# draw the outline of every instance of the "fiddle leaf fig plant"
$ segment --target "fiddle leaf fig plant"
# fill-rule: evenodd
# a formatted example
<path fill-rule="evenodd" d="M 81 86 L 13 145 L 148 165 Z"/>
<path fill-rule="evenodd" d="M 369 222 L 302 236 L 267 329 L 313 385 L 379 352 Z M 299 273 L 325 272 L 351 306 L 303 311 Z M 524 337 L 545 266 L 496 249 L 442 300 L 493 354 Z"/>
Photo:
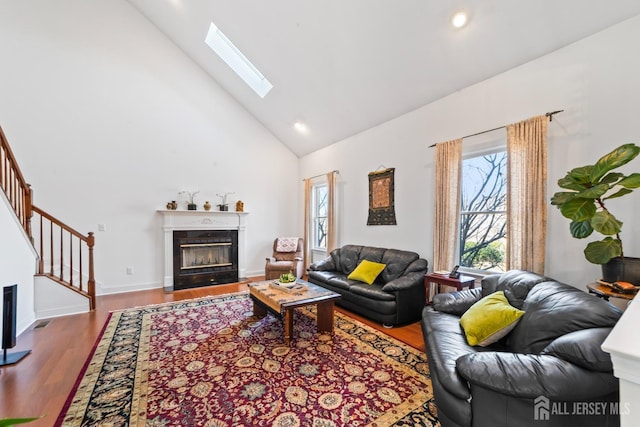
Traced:
<path fill-rule="evenodd" d="M 556 206 L 565 218 L 571 219 L 570 228 L 571 235 L 576 238 L 581 239 L 588 237 L 595 231 L 605 236 L 602 240 L 590 242 L 584 250 L 585 257 L 590 262 L 596 264 L 605 264 L 613 258 L 624 256 L 622 242 L 620 234 L 623 223 L 614 216 L 605 205 L 605 201 L 627 195 L 640 186 L 640 173 L 632 173 L 628 175 L 612 171 L 630 162 L 640 153 L 640 147 L 634 144 L 624 144 L 599 159 L 595 164 L 575 168 L 568 172 L 565 177 L 558 180 L 559 187 L 568 191 L 555 192 L 551 200 L 551 204 Z"/>

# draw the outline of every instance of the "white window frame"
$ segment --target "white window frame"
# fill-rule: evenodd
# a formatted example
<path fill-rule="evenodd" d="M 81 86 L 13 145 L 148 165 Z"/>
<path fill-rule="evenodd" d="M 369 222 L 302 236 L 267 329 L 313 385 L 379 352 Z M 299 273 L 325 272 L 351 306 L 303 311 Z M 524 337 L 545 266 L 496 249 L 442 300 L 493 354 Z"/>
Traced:
<path fill-rule="evenodd" d="M 463 154 L 462 161 L 467 160 L 488 155 L 500 153 L 507 153 L 506 141 L 500 141 L 499 143 L 486 146 L 481 149 L 474 150 Z M 484 212 L 467 212 L 463 211 L 461 206 L 458 221 L 458 227 L 459 229 L 457 238 L 458 246 L 456 249 L 456 263 L 461 265 L 461 256 L 462 252 L 459 246 L 462 220 L 462 216 L 465 214 L 474 213 L 486 213 Z M 460 271 L 476 277 L 481 277 L 485 275 L 497 273 L 496 272 L 468 267 L 460 265 Z M 488 214 L 504 214 L 508 218 L 508 212 L 505 207 L 505 211 L 487 211 Z M 460 185 L 464 187 L 464 182 L 461 181 Z M 508 181 L 504 184 L 508 186 Z"/>
<path fill-rule="evenodd" d="M 328 184 L 325 182 L 320 182 L 312 185 L 312 205 L 311 220 L 310 225 L 312 228 L 310 235 L 312 240 L 311 245 L 311 249 L 314 251 L 319 251 L 326 252 L 326 235 L 325 238 L 325 246 L 321 247 L 317 245 L 318 239 L 318 225 L 321 218 L 327 219 L 326 215 L 321 217 L 318 215 L 319 207 L 318 193 L 323 187 L 327 193 L 328 191 Z"/>

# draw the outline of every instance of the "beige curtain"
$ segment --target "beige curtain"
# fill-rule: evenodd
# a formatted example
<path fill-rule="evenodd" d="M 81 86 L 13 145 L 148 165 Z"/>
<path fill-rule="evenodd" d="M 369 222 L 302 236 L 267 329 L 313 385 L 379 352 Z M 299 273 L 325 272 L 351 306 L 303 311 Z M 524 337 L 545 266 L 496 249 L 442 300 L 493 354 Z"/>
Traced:
<path fill-rule="evenodd" d="M 522 269 L 544 274 L 545 268 L 545 251 L 547 208 L 546 192 L 547 168 L 547 131 L 548 117 L 538 116 L 521 122 L 507 126 L 507 166 L 508 170 L 507 199 L 507 269 Z"/>
<path fill-rule="evenodd" d="M 433 271 L 442 270 L 451 270 L 456 263 L 456 251 L 459 238 L 459 222 L 462 152 L 462 138 L 450 141 L 436 144 L 435 163 L 435 195 L 434 232 L 434 246 Z"/>
<path fill-rule="evenodd" d="M 305 273 L 305 275 L 308 268 L 311 263 L 310 239 L 311 205 L 311 179 L 304 179 L 304 246 L 304 250 L 303 254 L 304 258 L 304 266 L 303 270 Z"/>
<path fill-rule="evenodd" d="M 337 224 L 336 201 L 337 177 L 338 171 L 332 171 L 327 174 L 328 197 L 327 212 L 327 236 L 326 247 L 327 255 L 334 249 L 337 247 Z"/>

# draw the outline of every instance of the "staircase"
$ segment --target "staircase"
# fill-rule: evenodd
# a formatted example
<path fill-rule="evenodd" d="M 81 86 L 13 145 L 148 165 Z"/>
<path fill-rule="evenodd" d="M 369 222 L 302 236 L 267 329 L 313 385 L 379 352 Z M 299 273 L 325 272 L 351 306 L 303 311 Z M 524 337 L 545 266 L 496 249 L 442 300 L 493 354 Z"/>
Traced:
<path fill-rule="evenodd" d="M 38 255 L 37 275 L 46 277 L 64 287 L 88 298 L 90 311 L 95 309 L 95 284 L 93 251 L 95 240 L 92 231 L 85 235 L 75 230 L 38 207 L 32 204 L 32 189 L 26 182 L 21 172 L 3 131 L 0 126 L 0 187 L 5 194 L 18 220 L 35 249 Z"/>

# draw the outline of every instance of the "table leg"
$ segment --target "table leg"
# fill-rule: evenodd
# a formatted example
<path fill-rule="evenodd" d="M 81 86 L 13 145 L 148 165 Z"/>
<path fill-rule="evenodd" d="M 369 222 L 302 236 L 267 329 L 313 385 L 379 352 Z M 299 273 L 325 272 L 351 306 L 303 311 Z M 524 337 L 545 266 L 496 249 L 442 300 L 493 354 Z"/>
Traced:
<path fill-rule="evenodd" d="M 325 301 L 317 304 L 317 332 L 333 332 L 334 314 L 334 301 Z"/>
<path fill-rule="evenodd" d="M 267 315 L 267 311 L 260 305 L 254 301 L 253 304 L 253 313 L 256 317 L 260 317 L 261 318 Z"/>
<path fill-rule="evenodd" d="M 294 309 L 292 308 L 286 308 L 284 316 L 285 342 L 288 346 L 289 344 L 291 339 L 293 327 L 293 315 Z"/>
<path fill-rule="evenodd" d="M 425 281 L 425 305 L 430 305 L 430 296 L 431 282 L 427 281 Z"/>

